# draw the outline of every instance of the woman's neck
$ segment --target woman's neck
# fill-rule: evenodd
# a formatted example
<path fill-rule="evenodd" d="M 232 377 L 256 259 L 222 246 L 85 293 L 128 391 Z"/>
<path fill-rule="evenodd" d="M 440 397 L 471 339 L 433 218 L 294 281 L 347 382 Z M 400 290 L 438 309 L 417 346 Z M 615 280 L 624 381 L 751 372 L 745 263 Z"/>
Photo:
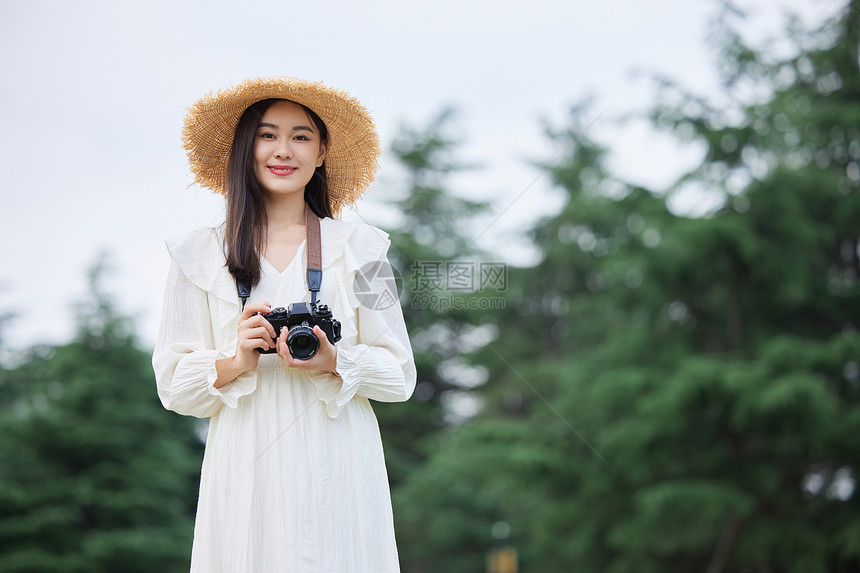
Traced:
<path fill-rule="evenodd" d="M 293 225 L 305 225 L 305 202 L 303 193 L 293 193 L 285 196 L 264 196 L 264 202 L 266 209 L 266 213 L 269 227 L 281 227 Z"/>

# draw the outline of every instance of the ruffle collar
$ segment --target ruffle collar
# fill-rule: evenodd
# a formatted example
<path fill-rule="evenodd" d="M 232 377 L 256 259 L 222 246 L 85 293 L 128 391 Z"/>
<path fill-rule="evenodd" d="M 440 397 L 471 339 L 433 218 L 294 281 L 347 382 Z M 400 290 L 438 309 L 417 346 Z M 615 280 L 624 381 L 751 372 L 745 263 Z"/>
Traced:
<path fill-rule="evenodd" d="M 171 257 L 189 280 L 203 290 L 227 302 L 240 306 L 235 281 L 226 266 L 226 258 L 223 245 L 224 230 L 222 226 L 198 229 L 168 240 L 166 244 Z M 322 264 L 324 273 L 341 259 L 346 259 L 352 266 L 378 260 L 384 257 L 390 243 L 387 232 L 367 224 L 343 221 L 326 218 L 321 220 Z M 302 261 L 306 267 L 306 254 Z"/>

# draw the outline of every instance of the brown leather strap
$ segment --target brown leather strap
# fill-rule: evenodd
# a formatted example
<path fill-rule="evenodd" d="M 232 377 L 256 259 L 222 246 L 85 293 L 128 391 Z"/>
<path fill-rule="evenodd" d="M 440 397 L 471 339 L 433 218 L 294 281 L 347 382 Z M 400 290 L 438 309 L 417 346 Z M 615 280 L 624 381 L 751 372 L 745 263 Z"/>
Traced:
<path fill-rule="evenodd" d="M 306 226 L 307 248 L 307 269 L 322 270 L 321 257 L 320 219 L 314 213 L 310 207 L 306 203 Z"/>
<path fill-rule="evenodd" d="M 306 203 L 306 227 L 307 249 L 307 284 L 308 288 L 311 292 L 311 302 L 316 304 L 317 294 L 321 288 L 322 275 L 321 254 L 320 220 Z"/>

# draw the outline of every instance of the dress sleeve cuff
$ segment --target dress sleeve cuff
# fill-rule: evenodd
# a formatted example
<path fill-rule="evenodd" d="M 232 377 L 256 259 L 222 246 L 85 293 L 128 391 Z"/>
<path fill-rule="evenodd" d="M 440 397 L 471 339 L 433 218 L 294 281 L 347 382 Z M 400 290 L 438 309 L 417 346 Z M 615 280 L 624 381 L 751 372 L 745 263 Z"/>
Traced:
<path fill-rule="evenodd" d="M 235 409 L 238 404 L 238 399 L 255 391 L 257 385 L 258 373 L 257 366 L 239 375 L 231 382 L 224 385 L 219 388 L 215 388 L 214 384 L 217 379 L 217 371 L 214 363 L 219 359 L 226 358 L 231 358 L 235 356 L 236 348 L 236 340 L 218 352 L 216 358 L 212 362 L 212 369 L 211 378 L 208 382 L 208 387 L 210 394 L 220 397 L 224 404 L 229 407 Z"/>
<path fill-rule="evenodd" d="M 336 373 L 313 377 L 321 401 L 327 416 L 332 419 L 336 419 L 344 407 L 358 392 L 361 378 L 359 365 L 354 354 L 356 348 L 349 348 L 337 347 Z"/>
<path fill-rule="evenodd" d="M 216 361 L 223 358 L 228 358 L 229 354 L 213 350 L 200 350 L 186 355 L 178 362 L 174 378 L 174 399 L 178 398 L 187 402 L 208 401 L 189 387 L 195 384 L 201 384 L 210 400 L 214 397 L 230 408 L 236 408 L 240 397 L 251 393 L 256 389 L 257 379 L 257 368 L 247 371 L 239 376 L 233 381 L 219 388 L 214 387 L 217 377 Z M 175 403 L 176 407 L 184 410 L 186 406 L 197 407 L 203 404 L 183 404 Z M 181 388 L 186 385 L 185 391 Z"/>
<path fill-rule="evenodd" d="M 233 408 L 237 407 L 239 398 L 252 393 L 255 389 L 257 384 L 257 367 L 243 373 L 231 382 L 219 388 L 214 387 L 215 380 L 217 379 L 217 370 L 208 382 L 209 393 L 220 398 L 227 407 Z"/>

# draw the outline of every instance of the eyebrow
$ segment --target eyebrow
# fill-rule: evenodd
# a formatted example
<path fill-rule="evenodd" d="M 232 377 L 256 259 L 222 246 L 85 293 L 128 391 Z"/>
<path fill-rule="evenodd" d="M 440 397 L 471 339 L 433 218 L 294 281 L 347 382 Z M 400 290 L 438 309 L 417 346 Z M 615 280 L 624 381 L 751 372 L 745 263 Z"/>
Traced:
<path fill-rule="evenodd" d="M 309 126 L 303 125 L 293 126 L 292 130 L 293 132 L 298 131 L 307 131 L 316 134 L 315 130 Z M 268 128 L 279 129 L 278 125 L 266 122 L 262 122 L 258 124 L 258 129 L 266 127 Z"/>

